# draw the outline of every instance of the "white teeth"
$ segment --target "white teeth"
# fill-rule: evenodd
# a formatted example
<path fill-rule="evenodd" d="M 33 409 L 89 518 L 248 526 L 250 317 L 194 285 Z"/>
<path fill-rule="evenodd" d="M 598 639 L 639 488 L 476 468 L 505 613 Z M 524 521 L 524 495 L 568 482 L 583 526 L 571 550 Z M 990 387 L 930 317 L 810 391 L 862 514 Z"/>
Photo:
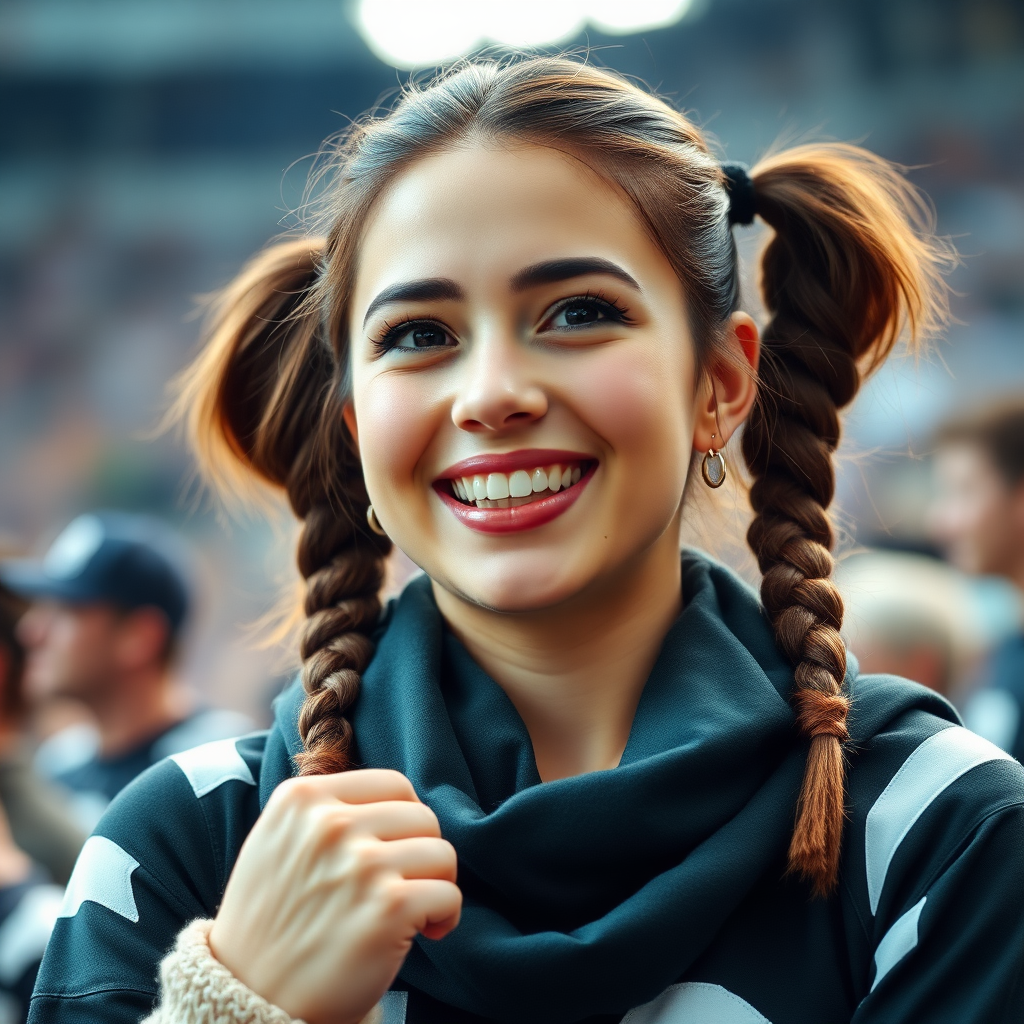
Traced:
<path fill-rule="evenodd" d="M 505 508 L 523 505 L 540 496 L 546 496 L 578 483 L 582 477 L 582 467 L 577 464 L 562 465 L 557 464 L 546 467 L 537 467 L 533 471 L 517 470 L 509 475 L 502 473 L 477 474 L 471 477 L 451 478 L 451 484 L 454 494 L 461 500 L 481 508 Z"/>
<path fill-rule="evenodd" d="M 508 482 L 508 490 L 511 497 L 515 498 L 529 496 L 533 490 L 530 474 L 523 470 L 516 470 L 510 476 Z"/>
<path fill-rule="evenodd" d="M 502 473 L 491 473 L 487 475 L 486 486 L 486 497 L 490 500 L 495 500 L 509 497 L 509 484 L 508 477 Z"/>

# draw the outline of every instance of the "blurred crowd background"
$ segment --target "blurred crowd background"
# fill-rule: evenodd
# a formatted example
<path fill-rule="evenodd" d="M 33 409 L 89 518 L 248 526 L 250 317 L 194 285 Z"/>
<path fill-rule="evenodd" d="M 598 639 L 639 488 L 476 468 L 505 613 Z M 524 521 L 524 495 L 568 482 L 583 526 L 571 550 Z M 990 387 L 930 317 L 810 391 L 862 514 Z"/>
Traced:
<path fill-rule="evenodd" d="M 176 525 L 199 554 L 200 598 L 182 664 L 186 680 L 206 700 L 266 721 L 269 700 L 291 669 L 282 653 L 253 643 L 252 624 L 271 609 L 291 570 L 291 529 L 286 517 L 255 517 L 225 526 L 191 479 L 188 455 L 175 435 L 153 436 L 171 379 L 197 347 L 196 297 L 225 283 L 248 255 L 294 221 L 311 158 L 325 138 L 395 91 L 417 59 L 409 40 L 426 37 L 425 16 L 443 50 L 445 23 L 429 0 L 406 6 L 407 23 L 400 4 L 359 4 L 327 0 L 3 0 L 0 11 L 0 551 L 40 554 L 64 525 L 82 511 L 105 507 L 153 513 Z M 1012 589 L 995 581 L 951 579 L 923 525 L 931 486 L 930 438 L 948 415 L 1024 389 L 1024 5 L 1018 0 L 693 0 L 688 4 L 622 0 L 587 23 L 574 14 L 556 49 L 590 49 L 590 59 L 640 78 L 681 104 L 718 138 L 725 156 L 751 163 L 778 139 L 827 138 L 856 141 L 906 166 L 935 202 L 940 232 L 953 236 L 964 259 L 954 274 L 956 322 L 923 361 L 895 360 L 866 388 L 850 415 L 842 453 L 839 505 L 847 545 L 926 556 L 923 578 L 883 560 L 850 576 L 854 596 L 915 585 L 953 621 L 965 653 L 953 685 L 967 685 L 973 657 L 1014 629 L 1019 613 Z M 669 23 L 631 33 L 620 17 L 627 8 Z M 754 228 L 741 241 L 748 257 L 761 241 Z"/>

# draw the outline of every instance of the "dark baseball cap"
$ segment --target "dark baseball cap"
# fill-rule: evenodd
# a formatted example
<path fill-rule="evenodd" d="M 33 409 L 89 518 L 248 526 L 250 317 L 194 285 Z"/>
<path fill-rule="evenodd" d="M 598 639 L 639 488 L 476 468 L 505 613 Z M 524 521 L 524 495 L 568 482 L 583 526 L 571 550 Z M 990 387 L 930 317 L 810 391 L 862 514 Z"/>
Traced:
<path fill-rule="evenodd" d="M 92 512 L 77 517 L 56 538 L 42 561 L 13 560 L 0 563 L 0 580 L 12 591 L 29 599 L 49 599 L 73 604 L 108 603 L 128 611 L 142 606 L 159 608 L 168 618 L 172 634 L 177 632 L 187 616 L 190 600 L 189 554 L 182 541 L 165 523 L 151 517 L 118 512 Z"/>

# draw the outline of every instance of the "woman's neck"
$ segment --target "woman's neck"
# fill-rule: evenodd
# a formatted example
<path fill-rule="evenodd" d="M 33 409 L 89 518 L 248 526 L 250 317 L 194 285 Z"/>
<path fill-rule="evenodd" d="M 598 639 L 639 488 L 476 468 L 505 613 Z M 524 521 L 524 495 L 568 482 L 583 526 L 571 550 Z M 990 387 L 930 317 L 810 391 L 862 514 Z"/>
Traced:
<path fill-rule="evenodd" d="M 560 606 L 524 614 L 498 613 L 469 604 L 434 585 L 435 600 L 452 630 L 481 667 L 503 688 L 523 720 L 530 735 L 540 778 L 547 781 L 615 767 L 623 754 L 639 699 L 665 635 L 682 608 L 680 559 L 676 531 L 670 529 L 634 566 Z"/>

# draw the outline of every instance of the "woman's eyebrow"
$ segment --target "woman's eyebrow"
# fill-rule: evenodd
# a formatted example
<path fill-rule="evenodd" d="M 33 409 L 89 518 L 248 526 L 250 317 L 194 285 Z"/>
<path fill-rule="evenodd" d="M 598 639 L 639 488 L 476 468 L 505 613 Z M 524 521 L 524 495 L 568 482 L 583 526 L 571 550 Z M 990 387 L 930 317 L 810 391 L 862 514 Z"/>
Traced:
<path fill-rule="evenodd" d="M 603 274 L 615 277 L 637 290 L 641 290 L 637 281 L 627 272 L 616 264 L 606 259 L 598 257 L 577 257 L 546 261 L 531 265 L 516 273 L 510 280 L 510 287 L 513 292 L 520 292 L 539 285 L 554 283 L 591 274 Z"/>
<path fill-rule="evenodd" d="M 371 315 L 382 306 L 391 303 L 405 301 L 458 300 L 464 299 L 464 292 L 456 282 L 450 279 L 436 278 L 402 282 L 385 288 L 371 301 L 364 316 L 363 327 L 365 327 Z"/>

